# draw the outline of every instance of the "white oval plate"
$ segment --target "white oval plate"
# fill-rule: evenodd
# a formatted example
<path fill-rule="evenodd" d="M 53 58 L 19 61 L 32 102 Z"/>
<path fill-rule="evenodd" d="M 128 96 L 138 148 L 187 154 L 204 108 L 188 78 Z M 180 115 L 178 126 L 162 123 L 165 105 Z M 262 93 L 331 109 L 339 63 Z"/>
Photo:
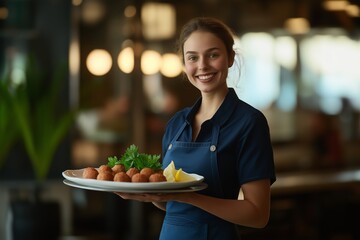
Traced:
<path fill-rule="evenodd" d="M 76 170 L 65 170 L 62 174 L 64 178 L 70 181 L 84 186 L 101 188 L 110 189 L 124 190 L 128 189 L 137 190 L 151 190 L 172 189 L 176 189 L 183 188 L 195 185 L 203 181 L 205 177 L 195 174 L 188 174 L 195 178 L 195 181 L 181 182 L 150 182 L 142 183 L 124 182 L 104 181 L 106 180 L 87 179 L 82 177 L 84 169 L 78 169 Z"/>
<path fill-rule="evenodd" d="M 138 189 L 127 189 L 109 188 L 93 187 L 89 186 L 85 186 L 65 179 L 63 182 L 66 185 L 77 188 L 88 190 L 100 191 L 109 192 L 117 192 L 122 191 L 120 192 L 135 193 L 172 193 L 191 192 L 200 191 L 206 188 L 207 188 L 207 184 L 203 182 L 200 183 L 196 185 L 184 188 L 174 189 L 161 189 L 157 190 L 151 189 L 144 190 Z"/>

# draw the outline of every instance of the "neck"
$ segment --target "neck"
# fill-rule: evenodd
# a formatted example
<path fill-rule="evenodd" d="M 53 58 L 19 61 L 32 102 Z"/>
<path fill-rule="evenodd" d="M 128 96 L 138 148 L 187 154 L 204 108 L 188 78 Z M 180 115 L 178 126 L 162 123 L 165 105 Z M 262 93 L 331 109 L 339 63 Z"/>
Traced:
<path fill-rule="evenodd" d="M 228 90 L 227 88 L 222 91 L 218 91 L 218 92 L 214 94 L 208 93 L 202 93 L 202 100 L 201 105 L 199 109 L 198 114 L 203 116 L 208 119 L 212 117 L 216 112 L 222 103 L 225 97 L 228 92 Z"/>

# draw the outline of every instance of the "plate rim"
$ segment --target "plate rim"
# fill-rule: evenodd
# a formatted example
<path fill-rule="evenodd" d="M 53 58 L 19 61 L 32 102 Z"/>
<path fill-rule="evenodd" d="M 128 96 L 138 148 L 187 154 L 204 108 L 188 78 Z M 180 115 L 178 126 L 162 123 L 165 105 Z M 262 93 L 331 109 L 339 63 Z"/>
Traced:
<path fill-rule="evenodd" d="M 178 189 L 198 184 L 199 183 L 204 181 L 204 177 L 198 174 L 188 173 L 196 178 L 196 181 L 180 182 L 156 182 L 136 183 L 107 181 L 103 180 L 91 179 L 87 179 L 80 177 L 85 168 L 80 169 L 69 169 L 62 172 L 63 177 L 68 180 L 79 184 L 91 187 L 99 187 L 109 189 L 117 188 L 126 189 L 150 190 L 174 189 Z"/>
<path fill-rule="evenodd" d="M 63 179 L 63 183 L 68 186 L 80 189 L 97 191 L 108 192 L 116 192 L 137 193 L 172 193 L 191 192 L 200 191 L 205 189 L 209 186 L 207 184 L 203 182 L 199 182 L 198 184 L 190 186 L 184 188 L 170 189 L 133 189 L 127 188 L 123 189 L 117 188 L 104 188 L 93 186 L 88 186 L 73 182 L 67 179 Z"/>

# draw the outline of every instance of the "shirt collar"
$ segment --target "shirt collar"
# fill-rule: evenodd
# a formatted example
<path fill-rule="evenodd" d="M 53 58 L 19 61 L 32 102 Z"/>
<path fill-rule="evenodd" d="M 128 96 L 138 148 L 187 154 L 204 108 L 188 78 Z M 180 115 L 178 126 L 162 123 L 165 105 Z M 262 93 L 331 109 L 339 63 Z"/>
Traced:
<path fill-rule="evenodd" d="M 233 88 L 229 88 L 229 90 L 223 102 L 220 107 L 215 114 L 211 119 L 212 122 L 216 124 L 221 126 L 230 116 L 234 110 L 236 106 L 236 102 L 239 100 L 234 89 Z M 186 117 L 186 123 L 191 124 L 193 120 L 195 115 L 199 108 L 202 100 L 201 96 L 195 103 L 191 109 Z"/>

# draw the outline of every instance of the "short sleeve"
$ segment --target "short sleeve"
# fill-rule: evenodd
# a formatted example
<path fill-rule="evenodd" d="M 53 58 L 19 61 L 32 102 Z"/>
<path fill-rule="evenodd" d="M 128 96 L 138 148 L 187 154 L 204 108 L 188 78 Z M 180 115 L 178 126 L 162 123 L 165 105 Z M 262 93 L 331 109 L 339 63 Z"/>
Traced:
<path fill-rule="evenodd" d="M 264 115 L 260 111 L 248 118 L 246 129 L 242 138 L 241 136 L 240 146 L 240 150 L 239 155 L 237 159 L 238 164 L 238 180 L 241 185 L 247 182 L 263 179 L 270 179 L 272 184 L 276 180 L 272 146 L 271 142 L 269 129 L 267 121 Z"/>

